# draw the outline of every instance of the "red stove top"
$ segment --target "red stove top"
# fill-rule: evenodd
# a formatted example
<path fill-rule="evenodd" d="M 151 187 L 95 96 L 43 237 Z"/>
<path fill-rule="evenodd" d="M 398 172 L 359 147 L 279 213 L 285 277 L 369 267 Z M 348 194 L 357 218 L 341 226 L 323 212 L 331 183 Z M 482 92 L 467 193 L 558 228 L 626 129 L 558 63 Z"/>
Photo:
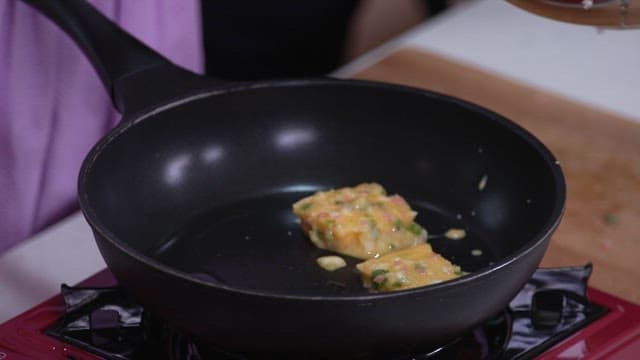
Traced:
<path fill-rule="evenodd" d="M 578 331 L 540 355 L 535 359 L 599 359 L 634 360 L 640 358 L 640 306 L 590 287 L 587 292 L 590 301 L 609 309 L 608 313 L 594 322 Z M 44 334 L 44 330 L 56 323 L 66 311 L 62 295 L 58 295 L 0 325 L 0 360 L 45 359 L 71 359 L 80 360 L 101 358 L 84 350 L 62 342 Z M 103 270 L 78 285 L 85 287 L 105 287 L 118 285 L 108 270 Z"/>

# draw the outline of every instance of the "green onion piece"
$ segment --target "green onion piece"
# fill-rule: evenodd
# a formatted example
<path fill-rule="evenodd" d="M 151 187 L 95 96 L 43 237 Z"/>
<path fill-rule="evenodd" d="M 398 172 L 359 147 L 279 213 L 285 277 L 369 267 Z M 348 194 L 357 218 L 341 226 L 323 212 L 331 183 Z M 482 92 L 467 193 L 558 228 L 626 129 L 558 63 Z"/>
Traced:
<path fill-rule="evenodd" d="M 611 213 L 607 213 L 604 218 L 604 222 L 608 225 L 614 225 L 618 223 L 618 219 L 617 216 Z"/>
<path fill-rule="evenodd" d="M 372 279 L 380 275 L 384 275 L 384 274 L 388 273 L 388 270 L 382 269 L 375 269 L 371 274 Z"/>
<path fill-rule="evenodd" d="M 394 227 L 398 229 L 400 229 L 404 227 L 404 225 L 401 220 L 397 219 L 396 219 L 394 223 Z"/>
<path fill-rule="evenodd" d="M 372 283 L 373 287 L 375 290 L 379 290 L 383 288 L 387 281 L 388 280 L 386 276 L 383 275 L 389 271 L 387 270 L 381 269 L 377 269 L 372 272 Z M 376 281 L 375 278 L 379 276 L 383 276 L 383 277 L 382 281 Z"/>
<path fill-rule="evenodd" d="M 406 229 L 410 232 L 415 235 L 418 235 L 422 234 L 423 230 L 421 226 L 414 222 L 409 225 L 408 225 Z"/>
<path fill-rule="evenodd" d="M 306 210 L 310 209 L 313 205 L 313 203 L 312 202 L 308 202 L 301 205 L 301 210 L 305 211 Z"/>

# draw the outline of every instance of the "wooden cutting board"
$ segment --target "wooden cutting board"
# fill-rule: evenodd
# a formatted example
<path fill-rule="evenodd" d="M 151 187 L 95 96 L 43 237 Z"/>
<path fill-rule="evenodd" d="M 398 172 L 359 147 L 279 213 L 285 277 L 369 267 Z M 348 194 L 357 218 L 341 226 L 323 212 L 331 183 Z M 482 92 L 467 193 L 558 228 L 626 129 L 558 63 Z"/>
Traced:
<path fill-rule="evenodd" d="M 640 124 L 585 105 L 440 56 L 413 49 L 401 49 L 357 74 L 353 78 L 393 82 L 428 89 L 458 97 L 486 107 L 511 119 L 530 131 L 549 147 L 559 160 L 567 180 L 568 194 L 566 211 L 560 227 L 554 235 L 542 263 L 544 267 L 581 265 L 590 262 L 595 265 L 590 285 L 640 304 Z"/>

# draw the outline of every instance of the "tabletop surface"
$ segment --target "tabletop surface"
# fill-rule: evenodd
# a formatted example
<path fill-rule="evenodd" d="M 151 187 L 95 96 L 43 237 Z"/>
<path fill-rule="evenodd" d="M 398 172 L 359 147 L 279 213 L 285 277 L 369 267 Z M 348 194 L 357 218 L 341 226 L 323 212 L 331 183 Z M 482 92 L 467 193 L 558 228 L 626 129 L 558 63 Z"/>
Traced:
<path fill-rule="evenodd" d="M 631 121 L 640 121 L 640 48 L 640 30 L 618 31 L 599 31 L 593 28 L 556 22 L 526 13 L 502 1 L 476 0 L 461 5 L 368 53 L 335 72 L 335 76 L 368 78 L 413 85 L 452 94 L 491 108 L 515 120 L 530 130 L 551 148 L 560 160 L 568 180 L 568 206 L 565 218 L 553 239 L 543 262 L 544 266 L 575 265 L 592 262 L 596 265 L 593 280 L 596 286 L 633 301 L 640 302 L 640 290 L 635 286 L 640 278 L 640 270 L 633 266 L 640 240 L 634 231 L 640 218 L 640 125 Z M 105 267 L 88 226 L 80 213 L 76 213 L 24 242 L 0 257 L 0 323 L 57 293 L 61 283 L 75 284 Z M 592 148 L 604 151 L 581 151 Z"/>
<path fill-rule="evenodd" d="M 552 239 L 541 266 L 570 266 L 592 262 L 595 269 L 589 284 L 635 302 L 640 302 L 640 270 L 637 259 L 640 252 L 640 236 L 637 231 L 640 217 L 640 124 L 612 114 L 503 77 L 495 74 L 453 61 L 448 58 L 411 48 L 399 50 L 356 74 L 356 78 L 405 84 L 452 95 L 486 107 L 509 118 L 534 134 L 551 150 L 559 161 L 567 181 L 567 200 L 565 214 L 559 227 Z"/>

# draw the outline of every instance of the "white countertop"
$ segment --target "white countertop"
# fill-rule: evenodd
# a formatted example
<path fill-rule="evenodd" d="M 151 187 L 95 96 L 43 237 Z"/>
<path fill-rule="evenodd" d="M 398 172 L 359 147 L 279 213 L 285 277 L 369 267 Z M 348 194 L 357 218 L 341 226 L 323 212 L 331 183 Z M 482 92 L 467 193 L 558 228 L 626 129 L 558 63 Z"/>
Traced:
<path fill-rule="evenodd" d="M 337 76 L 347 76 L 373 63 L 398 48 L 410 46 L 446 56 L 452 59 L 500 74 L 504 76 L 626 117 L 640 122 L 640 28 L 629 30 L 599 30 L 594 27 L 558 22 L 526 12 L 502 0 L 476 0 L 467 2 L 448 11 L 444 15 L 426 22 L 379 48 L 359 58 L 336 72 Z"/>
<path fill-rule="evenodd" d="M 363 56 L 337 71 L 334 75 L 346 77 L 374 62 L 397 48 L 411 46 L 441 54 L 468 64 L 487 69 L 531 85 L 640 121 L 640 30 L 606 30 L 602 32 L 590 27 L 560 23 L 526 13 L 503 1 L 491 0 L 477 0 L 459 6 Z M 105 267 L 88 226 L 80 214 L 76 213 L 19 245 L 0 257 L 0 323 L 58 293 L 61 283 L 75 284 Z"/>

